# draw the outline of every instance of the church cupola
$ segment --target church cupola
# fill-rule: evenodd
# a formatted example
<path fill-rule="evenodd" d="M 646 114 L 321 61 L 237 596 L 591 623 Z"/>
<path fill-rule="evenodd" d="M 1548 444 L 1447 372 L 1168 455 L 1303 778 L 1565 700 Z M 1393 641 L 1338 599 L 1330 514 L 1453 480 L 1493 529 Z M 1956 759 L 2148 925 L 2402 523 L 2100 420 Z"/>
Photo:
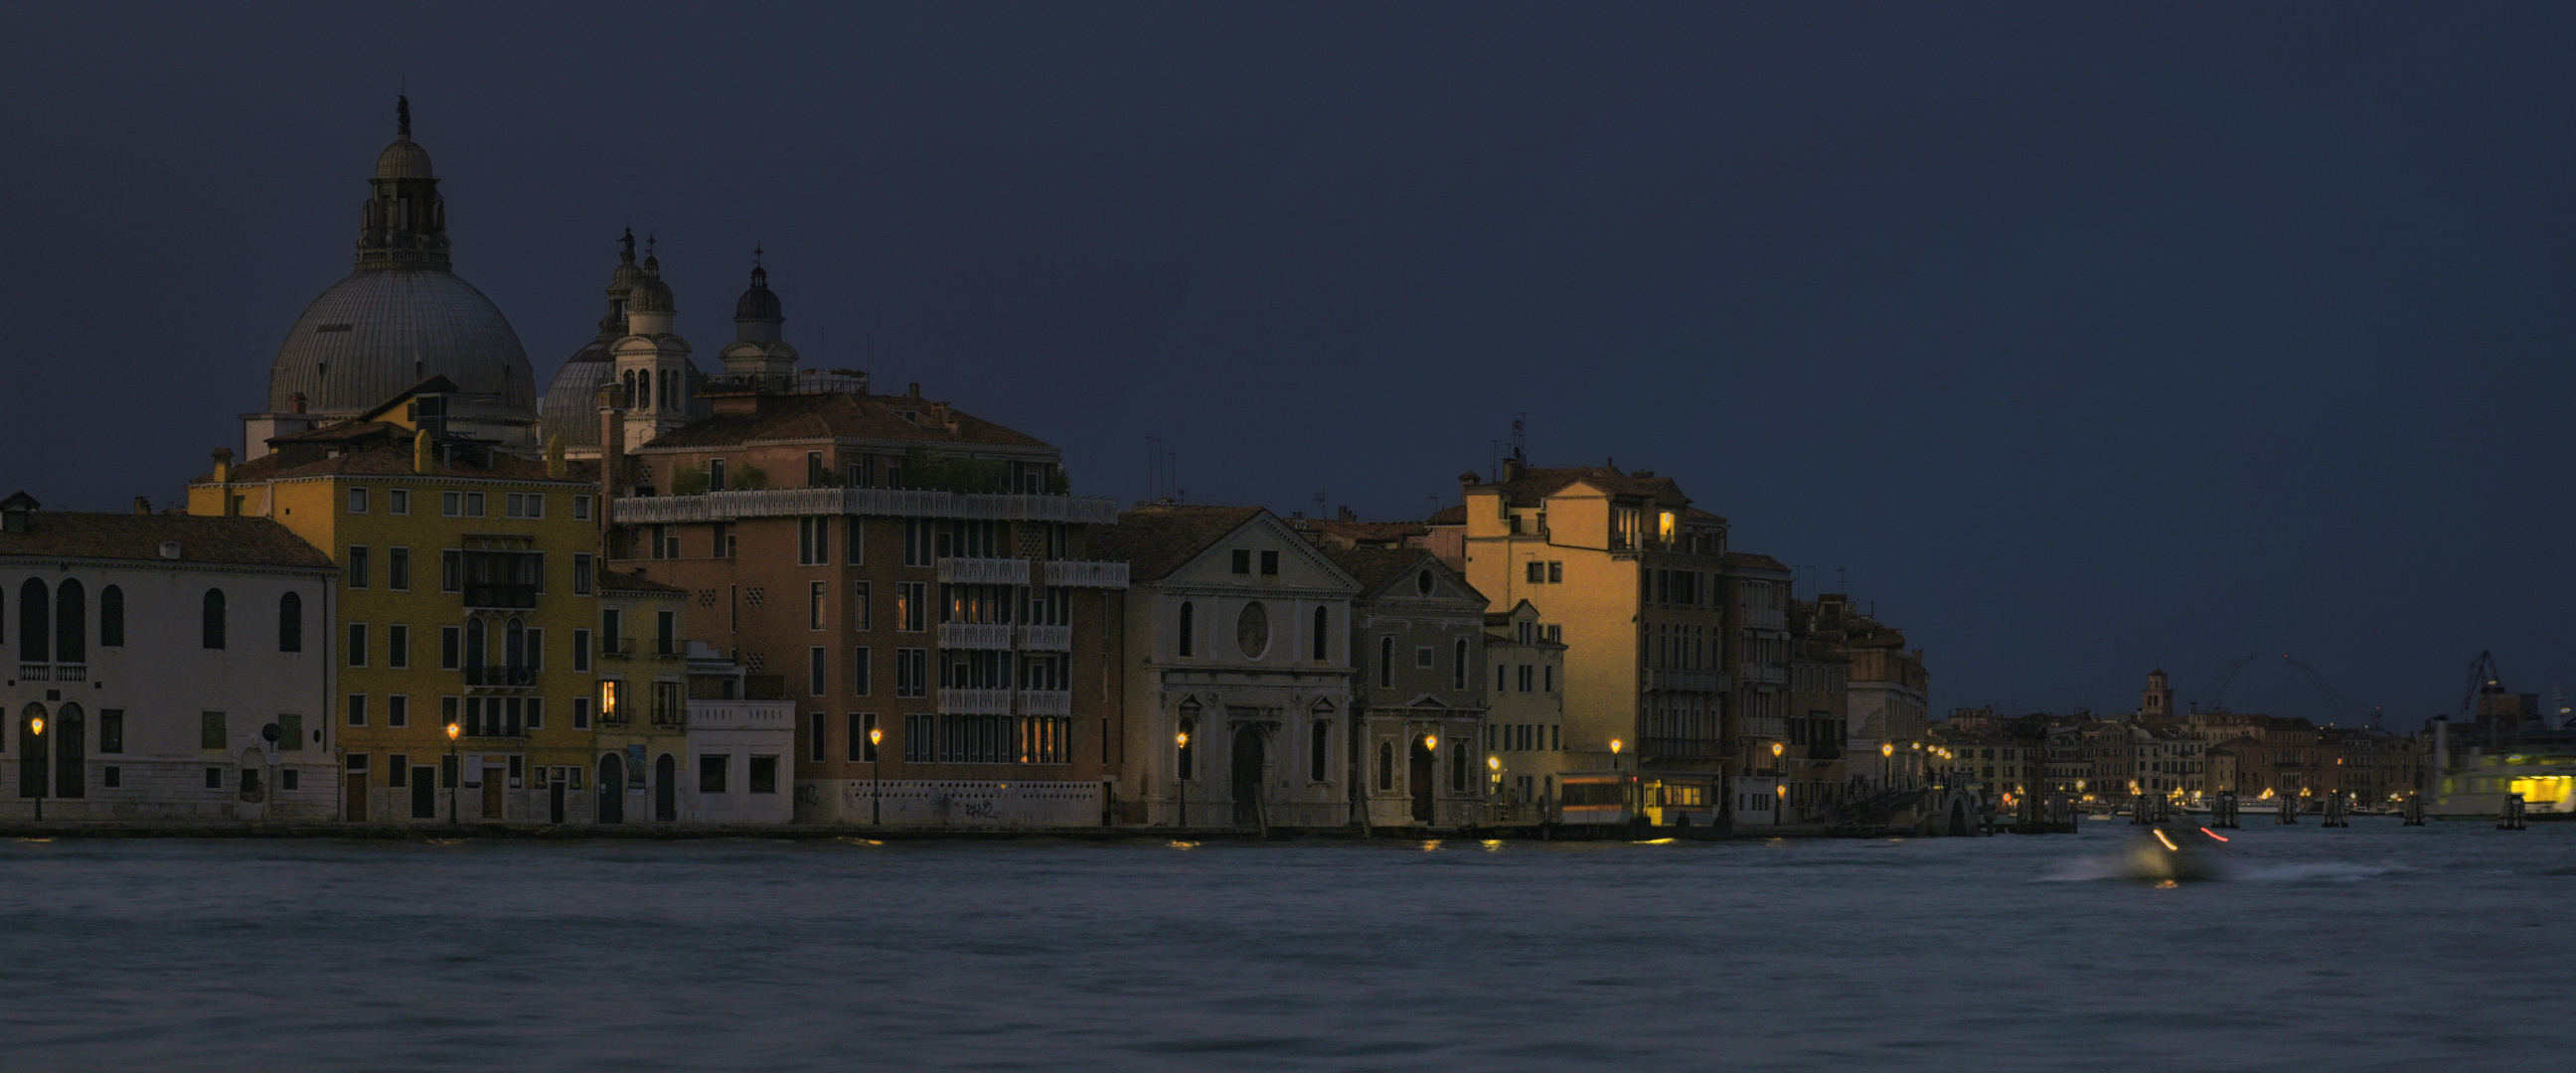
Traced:
<path fill-rule="evenodd" d="M 738 342 L 771 343 L 779 340 L 784 319 L 782 306 L 776 294 L 769 289 L 765 269 L 760 263 L 762 251 L 756 248 L 754 252 L 755 264 L 751 272 L 748 289 L 738 298 L 734 315 Z"/>
<path fill-rule="evenodd" d="M 397 97 L 397 139 L 380 153 L 372 181 L 373 195 L 362 209 L 362 225 L 357 247 L 357 269 L 430 269 L 444 271 L 451 269 L 449 242 L 445 227 L 443 199 L 439 196 L 429 154 L 411 138 L 408 98 Z"/>
<path fill-rule="evenodd" d="M 660 279 L 658 259 L 649 250 L 642 264 L 641 276 L 628 288 L 625 309 L 631 334 L 648 336 L 670 333 L 676 309 L 674 295 L 669 285 Z"/>

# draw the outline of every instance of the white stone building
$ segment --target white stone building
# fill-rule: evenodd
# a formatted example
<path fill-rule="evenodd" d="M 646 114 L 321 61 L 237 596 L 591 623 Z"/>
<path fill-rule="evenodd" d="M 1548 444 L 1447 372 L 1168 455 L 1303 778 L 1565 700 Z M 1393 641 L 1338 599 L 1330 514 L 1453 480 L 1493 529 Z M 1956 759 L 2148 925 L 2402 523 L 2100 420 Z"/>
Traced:
<path fill-rule="evenodd" d="M 327 820 L 337 816 L 333 627 L 336 569 L 329 558 L 274 521 L 259 518 L 48 512 L 22 491 L 0 504 L 0 602 L 0 644 L 15 646 L 18 658 L 0 692 L 11 718 L 0 747 L 0 816 L 48 821 L 153 820 Z"/>

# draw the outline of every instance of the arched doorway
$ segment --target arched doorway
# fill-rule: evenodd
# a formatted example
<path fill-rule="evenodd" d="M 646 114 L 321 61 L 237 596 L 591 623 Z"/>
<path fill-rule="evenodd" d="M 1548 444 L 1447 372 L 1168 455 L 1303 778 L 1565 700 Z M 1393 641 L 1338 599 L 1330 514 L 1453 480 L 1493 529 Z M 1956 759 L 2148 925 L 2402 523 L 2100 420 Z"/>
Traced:
<path fill-rule="evenodd" d="M 604 754 L 600 762 L 597 779 L 598 805 L 598 822 L 604 824 L 618 824 L 623 822 L 623 797 L 626 778 L 622 759 L 615 753 Z"/>
<path fill-rule="evenodd" d="M 676 759 L 674 755 L 666 752 L 658 757 L 655 764 L 655 820 L 665 822 L 677 821 L 676 799 L 677 785 Z"/>
<path fill-rule="evenodd" d="M 1237 826 L 1264 825 L 1263 798 L 1266 752 L 1264 739 L 1260 727 L 1246 726 L 1237 729 L 1232 746 L 1230 786 L 1234 800 L 1233 821 Z"/>
<path fill-rule="evenodd" d="M 1413 818 L 1416 822 L 1428 824 L 1434 821 L 1436 758 L 1428 736 L 1418 735 L 1413 738 L 1409 751 L 1409 765 L 1408 774 Z"/>

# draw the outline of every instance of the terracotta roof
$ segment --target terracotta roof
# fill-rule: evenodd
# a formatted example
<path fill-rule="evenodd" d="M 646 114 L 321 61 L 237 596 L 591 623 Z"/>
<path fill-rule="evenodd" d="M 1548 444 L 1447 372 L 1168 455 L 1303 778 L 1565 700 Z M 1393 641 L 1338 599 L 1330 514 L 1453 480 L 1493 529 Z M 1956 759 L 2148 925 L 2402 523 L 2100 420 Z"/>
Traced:
<path fill-rule="evenodd" d="M 1730 551 L 1724 556 L 1728 566 L 1736 568 L 1785 572 L 1791 572 L 1788 566 L 1769 556 L 1756 553 Z"/>
<path fill-rule="evenodd" d="M 755 441 L 836 438 L 907 440 L 942 443 L 1047 447 L 1044 441 L 949 407 L 948 413 L 959 422 L 955 433 L 935 421 L 939 403 L 909 396 L 878 396 L 844 392 L 759 395 L 756 409 L 748 413 L 716 413 L 665 434 L 645 445 L 646 449 L 733 446 Z M 920 424 L 898 416 L 901 411 L 915 412 Z"/>
<path fill-rule="evenodd" d="M 1545 498 L 1577 483 L 1586 483 L 1612 495 L 1630 495 L 1687 502 L 1687 498 L 1671 478 L 1635 476 L 1612 468 L 1587 466 L 1555 469 L 1527 469 L 1511 479 L 1498 483 L 1508 490 L 1512 506 L 1543 507 Z"/>
<path fill-rule="evenodd" d="M 1697 507 L 1687 507 L 1683 513 L 1684 518 L 1689 521 L 1715 522 L 1721 524 L 1725 524 L 1727 520 L 1723 517 Z"/>
<path fill-rule="evenodd" d="M 655 581 L 626 572 L 603 568 L 599 571 L 598 586 L 602 592 L 613 592 L 658 595 L 687 595 L 687 589 Z"/>
<path fill-rule="evenodd" d="M 1088 554 L 1097 559 L 1128 562 L 1135 580 L 1160 580 L 1208 548 L 1267 511 L 1260 507 L 1154 505 L 1121 514 L 1117 525 L 1088 530 Z"/>
<path fill-rule="evenodd" d="M 203 517 L 180 514 L 99 513 L 37 510 L 28 513 L 28 533 L 0 532 L 0 556 L 50 557 L 163 561 L 163 543 L 177 542 L 180 563 L 332 568 L 331 558 L 273 520 L 247 517 Z"/>
<path fill-rule="evenodd" d="M 413 476 L 413 451 L 406 440 L 299 463 L 287 463 L 285 454 L 273 453 L 232 468 L 232 484 L 253 483 L 269 480 L 327 476 Z M 488 467 L 434 461 L 430 476 L 476 479 L 536 481 L 550 480 L 544 460 L 494 454 Z M 597 483 L 597 462 L 570 459 L 565 482 Z M 211 471 L 194 479 L 191 484 L 213 484 Z"/>
<path fill-rule="evenodd" d="M 1465 524 L 1465 508 L 1462 504 L 1444 507 L 1432 513 L 1425 521 L 1426 526 L 1452 526 Z"/>

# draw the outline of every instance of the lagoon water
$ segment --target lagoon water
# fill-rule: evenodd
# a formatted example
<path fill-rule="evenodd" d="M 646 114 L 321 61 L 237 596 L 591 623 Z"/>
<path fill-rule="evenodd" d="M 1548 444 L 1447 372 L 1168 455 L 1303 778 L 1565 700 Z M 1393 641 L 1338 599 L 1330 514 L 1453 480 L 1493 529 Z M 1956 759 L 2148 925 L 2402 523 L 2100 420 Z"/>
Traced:
<path fill-rule="evenodd" d="M 2158 888 L 2117 878 L 2128 826 L 2094 821 L 2076 836 L 1693 844 L 986 842 L 741 841 L 446 844 L 208 839 L 0 841 L 0 900 L 11 953 L 0 979 L 0 1067 L 13 1070 L 310 1069 L 649 1070 L 1289 1070 L 1832 1069 L 2535 1070 L 2576 1062 L 2576 826 L 2402 825 L 2364 817 L 2347 831 L 2248 823 L 2231 844 L 2246 865 L 2237 881 Z"/>

